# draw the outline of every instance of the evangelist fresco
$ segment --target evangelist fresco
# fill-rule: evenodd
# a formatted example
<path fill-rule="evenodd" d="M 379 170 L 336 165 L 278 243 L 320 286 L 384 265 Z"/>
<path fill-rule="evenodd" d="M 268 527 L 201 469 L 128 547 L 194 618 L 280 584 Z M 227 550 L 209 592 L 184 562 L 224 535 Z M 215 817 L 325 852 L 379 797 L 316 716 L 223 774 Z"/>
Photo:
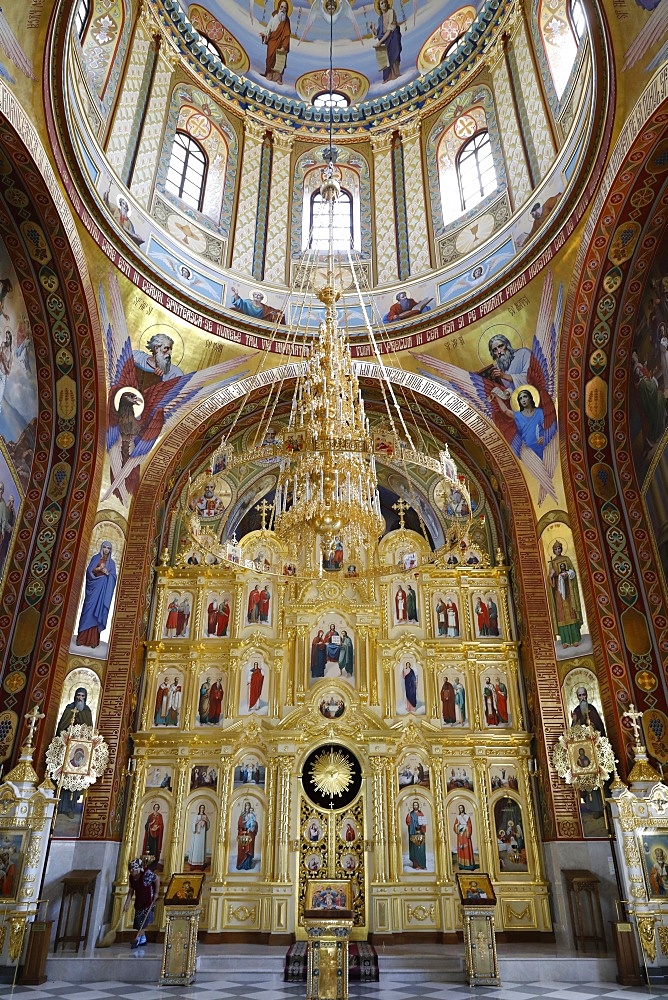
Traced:
<path fill-rule="evenodd" d="M 417 361 L 429 369 L 422 373 L 433 378 L 433 371 L 456 393 L 463 396 L 474 408 L 495 424 L 525 468 L 539 484 L 538 499 L 539 508 L 547 498 L 558 500 L 554 482 L 558 451 L 557 420 L 554 402 L 556 389 L 556 349 L 563 311 L 563 286 L 559 286 L 553 311 L 553 275 L 549 271 L 544 281 L 540 309 L 531 348 L 525 347 L 520 331 L 506 324 L 497 324 L 486 329 L 480 339 L 478 350 L 483 367 L 476 372 L 463 369 L 425 354 L 416 354 Z"/>

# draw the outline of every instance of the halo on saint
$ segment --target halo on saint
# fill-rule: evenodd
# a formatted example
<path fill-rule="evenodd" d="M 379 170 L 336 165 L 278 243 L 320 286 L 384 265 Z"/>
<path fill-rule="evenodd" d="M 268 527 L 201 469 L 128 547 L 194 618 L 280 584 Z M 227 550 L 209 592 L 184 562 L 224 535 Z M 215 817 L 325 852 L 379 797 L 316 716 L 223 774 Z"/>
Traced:
<path fill-rule="evenodd" d="M 184 340 L 175 328 L 166 324 L 154 324 L 145 329 L 140 336 L 139 347 L 142 351 L 147 351 L 147 345 L 153 336 L 160 334 L 164 334 L 170 338 L 173 342 L 172 355 L 172 365 L 178 367 L 183 359 L 185 352 Z"/>
<path fill-rule="evenodd" d="M 527 392 L 530 394 L 535 407 L 540 407 L 540 398 L 538 390 L 535 387 L 528 384 L 523 384 L 517 388 L 511 393 L 510 400 L 510 404 L 513 411 L 518 412 L 520 411 L 519 397 L 522 393 Z"/>
<path fill-rule="evenodd" d="M 261 289 L 257 287 L 251 287 L 249 290 L 249 295 L 251 299 L 259 299 L 259 301 L 264 301 L 265 297 L 265 293 Z"/>
<path fill-rule="evenodd" d="M 288 17 L 290 17 L 292 13 L 293 9 L 293 5 L 292 0 L 276 0 L 273 6 L 272 15 L 278 12 L 280 6 L 283 2 L 286 4 Z"/>
<path fill-rule="evenodd" d="M 664 847 L 659 844 L 651 848 L 649 852 L 650 857 L 655 863 L 668 863 L 668 847 Z M 657 862 L 656 852 L 661 851 L 663 855 L 663 862 Z"/>
<path fill-rule="evenodd" d="M 478 342 L 478 357 L 484 366 L 488 366 L 492 360 L 489 347 L 489 343 L 497 336 L 503 337 L 509 341 L 511 347 L 515 350 L 522 348 L 524 344 L 521 336 L 515 328 L 506 324 L 497 324 L 484 330 L 481 335 Z"/>
<path fill-rule="evenodd" d="M 124 394 L 129 394 L 136 397 L 136 401 L 132 403 L 133 412 L 137 419 L 143 412 L 145 405 L 144 398 L 139 390 L 131 386 L 123 386 L 115 393 L 113 403 L 115 411 L 118 412 L 121 400 Z"/>
<path fill-rule="evenodd" d="M 380 7 L 380 0 L 374 0 L 374 7 L 378 15 L 382 17 L 382 13 Z M 393 0 L 387 0 L 389 10 L 393 7 Z"/>
<path fill-rule="evenodd" d="M 120 192 L 116 197 L 116 204 L 119 209 L 121 209 L 121 202 L 123 202 L 125 206 L 125 215 L 129 218 L 132 213 L 132 208 L 128 200 L 127 196 L 124 192 Z"/>

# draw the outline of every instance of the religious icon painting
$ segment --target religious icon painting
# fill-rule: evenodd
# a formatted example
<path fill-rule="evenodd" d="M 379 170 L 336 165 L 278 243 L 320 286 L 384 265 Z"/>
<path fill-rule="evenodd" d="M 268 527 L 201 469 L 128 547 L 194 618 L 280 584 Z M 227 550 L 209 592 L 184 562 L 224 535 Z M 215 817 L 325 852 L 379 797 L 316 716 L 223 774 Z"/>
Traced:
<path fill-rule="evenodd" d="M 173 770 L 171 766 L 159 765 L 153 765 L 148 768 L 146 776 L 146 788 L 160 788 L 170 792 L 172 791 L 173 774 Z"/>
<path fill-rule="evenodd" d="M 391 590 L 391 611 L 395 625 L 419 625 L 419 614 L 417 593 L 413 584 L 402 581 L 394 584 Z"/>
<path fill-rule="evenodd" d="M 421 666 L 412 657 L 401 661 L 395 669 L 396 693 L 396 715 L 425 715 L 425 701 L 424 678 Z"/>
<path fill-rule="evenodd" d="M 458 798 L 449 803 L 447 813 L 447 820 L 451 841 L 451 859 L 453 872 L 464 871 L 477 871 L 480 867 L 478 848 L 477 820 L 474 809 L 468 799 Z"/>
<path fill-rule="evenodd" d="M 153 859 L 150 863 L 150 867 L 157 872 L 162 872 L 164 868 L 164 858 L 167 846 L 166 839 L 169 817 L 169 805 L 163 796 L 146 799 L 143 808 L 139 827 L 140 833 L 140 839 L 137 852 L 138 855 L 150 855 Z"/>
<path fill-rule="evenodd" d="M 458 601 L 456 595 L 448 593 L 435 595 L 433 599 L 434 621 L 434 635 L 438 638 L 460 638 L 460 617 Z"/>
<path fill-rule="evenodd" d="M 169 593 L 162 637 L 168 639 L 189 638 L 191 614 L 194 603 L 194 599 L 192 593 L 178 592 Z"/>
<path fill-rule="evenodd" d="M 342 539 L 340 535 L 334 535 L 329 538 L 322 539 L 322 569 L 327 572 L 338 572 L 342 570 L 344 563 L 344 547 Z"/>
<path fill-rule="evenodd" d="M 310 677 L 312 683 L 322 678 L 336 679 L 354 683 L 355 652 L 354 647 L 354 637 L 350 627 L 340 615 L 330 614 L 323 619 L 319 627 L 313 630 L 311 634 Z"/>
<path fill-rule="evenodd" d="M 503 671 L 494 669 L 482 674 L 482 681 L 483 712 L 485 725 L 489 727 L 501 727 L 510 725 L 511 719 L 509 708 L 509 700 L 507 678 Z"/>
<path fill-rule="evenodd" d="M 522 810 L 518 801 L 513 796 L 500 796 L 493 805 L 494 827 L 496 832 L 500 872 L 528 872 L 528 867 Z"/>
<path fill-rule="evenodd" d="M 440 701 L 440 718 L 443 726 L 457 726 L 464 727 L 468 726 L 467 699 L 465 684 L 465 678 L 461 670 L 453 669 L 438 675 L 438 686 Z"/>
<path fill-rule="evenodd" d="M 259 715 L 267 715 L 269 708 L 269 671 L 262 656 L 258 654 L 252 654 L 247 662 L 241 669 L 241 686 L 239 710 L 240 715 L 254 714 Z"/>
<path fill-rule="evenodd" d="M 273 600 L 272 584 L 267 581 L 256 580 L 249 583 L 245 612 L 245 621 L 247 625 L 260 626 L 271 626 L 272 622 Z"/>
<path fill-rule="evenodd" d="M 70 646 L 70 652 L 100 659 L 107 659 L 114 612 L 118 568 L 123 554 L 124 541 L 118 525 L 104 521 L 96 526 L 89 553 L 89 558 L 85 574 L 85 584 L 76 627 Z M 11 479 L 0 478 L 0 488 L 5 486 L 4 501 L 5 508 L 18 495 Z M 4 523 L 14 524 L 18 506 L 12 509 L 11 520 L 8 511 Z M 10 535 L 5 528 L 5 539 L 0 545 L 0 550 L 10 543 Z"/>
<path fill-rule="evenodd" d="M 75 724 L 94 725 L 96 720 L 101 691 L 101 683 L 97 674 L 88 667 L 77 667 L 68 673 L 64 682 L 58 712 L 58 723 L 56 729 L 56 734 L 62 733 L 64 729 L 68 728 L 73 719 L 73 712 L 77 711 L 74 720 Z"/>
<path fill-rule="evenodd" d="M 489 771 L 491 790 L 495 791 L 499 789 L 506 788 L 517 791 L 518 789 L 518 781 L 516 769 L 513 765 L 497 765 L 491 767 Z"/>
<path fill-rule="evenodd" d="M 327 719 L 336 719 L 342 716 L 346 707 L 344 699 L 338 695 L 332 692 L 320 701 L 318 708 L 322 716 Z"/>
<path fill-rule="evenodd" d="M 664 832 L 658 833 L 648 832 L 640 834 L 639 838 L 640 850 L 650 898 L 662 899 L 668 896 L 668 835 Z"/>
<path fill-rule="evenodd" d="M 472 598 L 474 631 L 476 638 L 502 638 L 502 632 L 499 611 L 499 595 L 495 593 L 475 593 Z"/>
<path fill-rule="evenodd" d="M 339 825 L 338 831 L 339 839 L 347 844 L 352 844 L 357 840 L 360 834 L 359 828 L 356 820 L 352 816 L 346 815 L 340 825 Z"/>
<path fill-rule="evenodd" d="M 315 875 L 323 869 L 324 863 L 323 855 L 319 852 L 312 852 L 304 857 L 304 866 L 310 875 Z"/>
<path fill-rule="evenodd" d="M 216 808 L 214 803 L 208 799 L 196 799 L 189 805 L 185 833 L 184 871 L 204 872 L 210 870 L 212 852 L 216 826 Z"/>
<path fill-rule="evenodd" d="M 261 803 L 252 796 L 235 799 L 231 812 L 231 819 L 230 840 L 231 848 L 229 864 L 229 873 L 247 873 L 252 872 L 259 873 L 261 869 L 261 844 L 263 817 L 263 811 Z"/>
<path fill-rule="evenodd" d="M 205 602 L 206 612 L 202 615 L 203 638 L 221 638 L 230 636 L 231 618 L 231 611 L 233 604 L 231 596 L 225 593 L 214 592 L 207 595 Z"/>
<path fill-rule="evenodd" d="M 204 764 L 195 766 L 191 769 L 190 784 L 190 791 L 206 788 L 216 791 L 218 774 L 216 767 Z"/>
<path fill-rule="evenodd" d="M 423 788 L 430 788 L 430 772 L 428 764 L 424 763 L 418 754 L 412 753 L 405 756 L 401 761 L 398 768 L 398 781 L 400 790 L 409 786 L 419 786 Z"/>
<path fill-rule="evenodd" d="M 403 797 L 399 805 L 399 823 L 402 841 L 402 866 L 404 872 L 414 874 L 434 872 L 433 835 L 433 828 L 430 805 L 423 795 L 410 792 Z"/>
<path fill-rule="evenodd" d="M 317 844 L 323 839 L 324 834 L 322 825 L 318 817 L 312 816 L 308 821 L 303 832 L 303 836 L 306 841 L 311 844 Z"/>
<path fill-rule="evenodd" d="M 242 785 L 253 785 L 264 789 L 266 768 L 260 762 L 256 756 L 248 755 L 243 757 L 234 770 L 234 788 L 238 787 Z"/>
<path fill-rule="evenodd" d="M 345 873 L 351 874 L 355 872 L 358 867 L 359 861 L 358 857 L 354 854 L 350 853 L 345 853 L 341 856 L 340 863 Z"/>
<path fill-rule="evenodd" d="M 473 771 L 471 767 L 466 765 L 453 764 L 447 766 L 445 771 L 446 783 L 446 789 L 448 793 L 459 789 L 474 790 L 474 784 Z"/>
<path fill-rule="evenodd" d="M 201 726 L 220 725 L 223 719 L 223 706 L 225 690 L 225 676 L 216 668 L 202 671 L 198 681 L 198 696 L 196 718 L 196 725 Z"/>
<path fill-rule="evenodd" d="M 181 723 L 181 710 L 183 697 L 184 683 L 183 675 L 179 670 L 167 670 L 163 673 L 159 674 L 157 680 L 157 687 L 153 709 L 152 726 L 157 727 L 161 726 L 172 727 L 178 727 Z"/>
<path fill-rule="evenodd" d="M 18 834 L 3 832 L 0 842 L 0 901 L 8 902 L 17 900 L 20 888 L 23 865 L 26 834 L 22 832 Z"/>

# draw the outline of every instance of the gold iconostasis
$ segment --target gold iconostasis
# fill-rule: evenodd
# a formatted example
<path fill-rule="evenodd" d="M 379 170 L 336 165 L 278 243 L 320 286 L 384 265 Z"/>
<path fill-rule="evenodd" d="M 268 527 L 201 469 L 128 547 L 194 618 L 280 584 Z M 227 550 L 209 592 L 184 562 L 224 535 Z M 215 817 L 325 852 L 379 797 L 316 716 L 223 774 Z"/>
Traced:
<path fill-rule="evenodd" d="M 322 577 L 305 581 L 295 578 L 272 531 L 252 531 L 242 539 L 232 560 L 208 560 L 184 548 L 173 565 L 159 568 L 152 641 L 148 644 L 140 730 L 136 735 L 131 796 L 116 889 L 115 916 L 120 913 L 128 858 L 148 852 L 162 878 L 177 871 L 206 874 L 202 928 L 212 935 L 235 931 L 304 936 L 302 913 L 308 878 L 349 878 L 353 884 L 354 938 L 410 931 L 454 933 L 460 924 L 455 875 L 459 872 L 489 871 L 498 892 L 500 929 L 551 930 L 546 883 L 541 866 L 531 784 L 530 735 L 524 729 L 507 566 L 492 566 L 486 554 L 471 551 L 457 564 L 434 566 L 424 539 L 405 528 L 391 532 L 380 541 L 376 570 L 348 564 L 335 538 L 323 559 Z M 327 795 L 315 786 L 318 768 L 330 776 Z"/>

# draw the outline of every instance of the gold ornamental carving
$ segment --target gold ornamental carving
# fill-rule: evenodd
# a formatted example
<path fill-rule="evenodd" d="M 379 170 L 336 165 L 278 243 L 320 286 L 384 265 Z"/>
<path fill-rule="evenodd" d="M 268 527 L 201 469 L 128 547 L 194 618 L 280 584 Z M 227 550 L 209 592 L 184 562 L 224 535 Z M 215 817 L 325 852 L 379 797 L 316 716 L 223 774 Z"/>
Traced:
<path fill-rule="evenodd" d="M 635 843 L 630 839 L 625 841 L 624 846 L 624 858 L 628 866 L 633 867 L 637 867 L 641 865 L 641 858 L 640 853 Z"/>
<path fill-rule="evenodd" d="M 638 928 L 640 940 L 643 950 L 650 962 L 654 962 L 656 958 L 656 939 L 655 930 L 656 918 L 653 916 L 646 916 L 642 917 L 638 917 Z"/>
<path fill-rule="evenodd" d="M 407 911 L 407 919 L 409 923 L 415 920 L 422 923 L 428 919 L 432 921 L 434 920 L 435 912 L 435 908 L 432 903 L 428 908 L 420 903 L 418 906 L 413 907 L 408 904 Z"/>
<path fill-rule="evenodd" d="M 16 962 L 21 953 L 26 925 L 26 919 L 22 916 L 15 916 L 10 918 L 9 923 L 9 929 L 10 933 L 9 940 L 9 957 L 11 962 Z"/>
<path fill-rule="evenodd" d="M 659 939 L 661 950 L 662 955 L 668 955 L 668 927 L 664 926 L 659 926 L 658 931 Z"/>
<path fill-rule="evenodd" d="M 582 726 L 576 725 L 565 731 L 560 737 L 553 751 L 553 765 L 562 779 L 576 789 L 589 791 L 602 786 L 614 769 L 616 763 L 610 742 L 590 726 Z"/>
<path fill-rule="evenodd" d="M 234 920 L 240 923 L 249 922 L 255 922 L 257 917 L 257 909 L 255 905 L 251 908 L 241 905 L 233 908 L 232 904 L 228 904 L 228 920 Z"/>
<path fill-rule="evenodd" d="M 531 908 L 528 902 L 522 911 L 517 911 L 510 905 L 507 906 L 507 913 L 514 921 L 520 922 L 531 917 Z"/>

